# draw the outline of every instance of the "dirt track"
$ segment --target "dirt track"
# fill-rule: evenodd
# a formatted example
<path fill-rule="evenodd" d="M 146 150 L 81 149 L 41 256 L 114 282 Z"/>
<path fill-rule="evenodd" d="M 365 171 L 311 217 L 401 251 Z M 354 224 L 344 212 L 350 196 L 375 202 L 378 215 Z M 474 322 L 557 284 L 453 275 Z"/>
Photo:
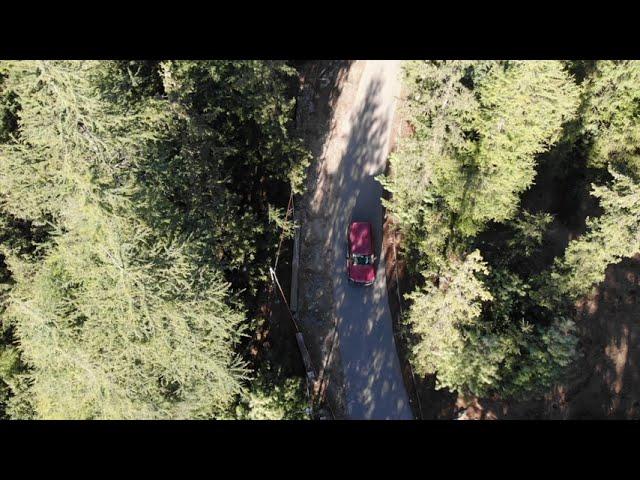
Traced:
<path fill-rule="evenodd" d="M 374 62 L 355 62 L 352 69 L 358 79 L 346 85 L 336 102 L 335 129 L 325 143 L 317 176 L 307 195 L 301 223 L 302 248 L 301 259 L 305 271 L 300 282 L 300 311 L 304 313 L 306 324 L 317 322 L 328 324 L 327 314 L 336 323 L 331 342 L 336 361 L 331 372 L 335 385 L 340 374 L 344 417 L 356 419 L 408 419 L 413 418 L 401 374 L 394 341 L 386 289 L 385 270 L 385 255 L 381 248 L 382 222 L 381 187 L 373 178 L 384 171 L 389 150 L 396 99 L 399 93 L 399 62 Z M 345 277 L 344 259 L 346 240 L 346 228 L 350 220 L 364 220 L 373 223 L 376 248 L 379 259 L 376 281 L 371 288 L 359 288 L 348 284 Z"/>

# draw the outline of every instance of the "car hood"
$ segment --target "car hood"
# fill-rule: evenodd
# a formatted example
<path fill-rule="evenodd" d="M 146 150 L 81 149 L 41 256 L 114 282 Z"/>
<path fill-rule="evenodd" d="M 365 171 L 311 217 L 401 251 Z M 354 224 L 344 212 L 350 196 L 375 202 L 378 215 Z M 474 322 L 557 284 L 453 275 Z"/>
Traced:
<path fill-rule="evenodd" d="M 350 265 L 349 270 L 349 275 L 351 279 L 357 282 L 363 283 L 367 283 L 372 282 L 375 278 L 375 270 L 373 265 Z"/>

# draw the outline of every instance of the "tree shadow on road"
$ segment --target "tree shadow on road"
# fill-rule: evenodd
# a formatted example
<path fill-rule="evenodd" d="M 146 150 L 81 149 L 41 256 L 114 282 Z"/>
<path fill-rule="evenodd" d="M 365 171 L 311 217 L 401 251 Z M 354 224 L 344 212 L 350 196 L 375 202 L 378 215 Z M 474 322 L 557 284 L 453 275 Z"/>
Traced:
<path fill-rule="evenodd" d="M 383 111 L 378 99 L 381 91 L 381 81 L 374 79 L 369 86 L 362 104 L 351 118 L 351 128 L 345 152 L 337 170 L 330 175 L 330 203 L 324 203 L 322 207 L 330 222 L 328 233 L 324 247 L 327 254 L 327 270 L 336 272 L 337 277 L 333 279 L 335 294 L 333 300 L 335 311 L 341 313 L 339 328 L 342 361 L 345 372 L 344 385 L 350 401 L 352 416 L 356 418 L 397 418 L 397 414 L 406 408 L 405 388 L 399 373 L 397 355 L 393 341 L 385 282 L 382 242 L 383 209 L 381 203 L 382 187 L 374 178 L 384 171 L 387 159 L 385 153 L 390 134 L 388 112 Z M 374 251 L 378 259 L 376 283 L 370 287 L 361 287 L 348 283 L 346 276 L 346 261 L 347 229 L 350 221 L 367 221 L 372 223 L 374 234 Z"/>

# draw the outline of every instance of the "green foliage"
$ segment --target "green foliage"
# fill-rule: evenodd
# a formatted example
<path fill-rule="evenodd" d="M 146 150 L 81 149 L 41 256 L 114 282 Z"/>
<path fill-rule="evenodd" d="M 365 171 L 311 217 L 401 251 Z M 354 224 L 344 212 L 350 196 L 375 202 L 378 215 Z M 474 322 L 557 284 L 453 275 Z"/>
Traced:
<path fill-rule="evenodd" d="M 610 164 L 619 169 L 624 164 L 637 174 L 640 174 L 640 61 L 632 61 L 597 61 L 595 70 L 586 84 L 584 115 L 584 129 L 590 135 L 592 142 L 588 163 L 593 167 L 602 168 Z"/>
<path fill-rule="evenodd" d="M 498 394 L 508 397 L 521 397 L 540 393 L 554 382 L 573 358 L 577 341 L 572 322 L 536 306 L 529 297 L 530 286 L 508 270 L 490 271 L 476 249 L 462 263 L 451 266 L 440 278 L 438 287 L 431 283 L 407 296 L 413 301 L 407 320 L 413 335 L 418 338 L 412 349 L 414 369 L 421 375 L 436 374 L 436 386 L 471 395 L 486 396 Z"/>
<path fill-rule="evenodd" d="M 283 62 L 255 61 L 83 61 L 1 62 L 0 68 L 0 238 L 2 242 L 3 324 L 11 330 L 11 376 L 3 382 L 0 402 L 12 418 L 225 418 L 243 394 L 249 371 L 237 352 L 247 327 L 245 310 L 264 288 L 269 257 L 274 253 L 281 229 L 291 230 L 278 207 L 288 196 L 288 188 L 299 193 L 310 158 L 300 141 L 291 136 L 294 101 L 291 94 L 295 72 Z M 296 381 L 281 380 L 274 390 L 262 382 L 253 392 L 255 406 L 248 415 L 295 416 Z"/>
<path fill-rule="evenodd" d="M 565 317 L 560 310 L 550 310 L 536 302 L 534 287 L 507 268 L 493 270 L 486 281 L 494 300 L 485 306 L 483 331 L 477 338 L 489 338 L 500 352 L 501 363 L 490 389 L 476 390 L 474 394 L 498 393 L 503 396 L 521 398 L 541 393 L 552 385 L 574 358 L 577 339 L 573 322 Z"/>
<path fill-rule="evenodd" d="M 51 223 L 56 234 L 39 247 L 44 257 L 37 262 L 7 251 L 7 263 L 16 283 L 10 294 L 6 316 L 14 326 L 22 358 L 29 370 L 16 378 L 15 394 L 10 400 L 10 414 L 43 418 L 208 418 L 222 414 L 241 390 L 245 369 L 234 350 L 242 333 L 243 314 L 228 293 L 228 286 L 214 265 L 195 255 L 198 249 L 190 239 L 171 228 L 172 217 L 163 217 L 165 197 L 148 191 L 148 185 L 139 181 L 152 159 L 167 158 L 165 147 L 171 140 L 177 114 L 162 100 L 141 97 L 137 102 L 110 102 L 102 80 L 115 65 L 107 62 L 17 62 L 8 65 L 8 83 L 19 97 L 19 140 L 2 146 L 1 181 L 6 211 L 35 225 Z"/>
<path fill-rule="evenodd" d="M 439 277 L 439 287 L 429 281 L 424 288 L 407 296 L 413 303 L 407 318 L 407 322 L 413 334 L 419 338 L 412 351 L 416 371 L 422 375 L 437 373 L 440 384 L 447 386 L 456 382 L 449 378 L 452 372 L 446 368 L 451 361 L 464 347 L 464 336 L 460 327 L 477 323 L 482 310 L 482 303 L 493 299 L 476 275 L 488 272 L 479 251 L 474 251 L 461 262 L 455 262 Z"/>
<path fill-rule="evenodd" d="M 513 324 L 519 325 L 526 320 L 527 310 L 530 306 L 528 299 L 530 287 L 521 277 L 507 268 L 494 268 L 487 277 L 486 282 L 486 286 L 492 293 L 493 301 L 485 307 L 484 313 L 489 325 L 494 325 L 500 327 L 507 327 Z"/>
<path fill-rule="evenodd" d="M 7 142 L 10 138 L 11 134 L 15 133 L 17 126 L 17 115 L 18 105 L 16 101 L 16 94 L 5 86 L 7 75 L 6 69 L 0 66 L 0 142 Z"/>
<path fill-rule="evenodd" d="M 562 258 L 557 258 L 552 269 L 543 278 L 542 299 L 553 306 L 564 298 L 575 300 L 589 293 L 593 286 L 603 281 L 607 266 L 627 257 L 631 257 L 640 251 L 640 183 L 630 177 L 610 169 L 613 180 L 609 186 L 592 186 L 592 194 L 599 199 L 604 212 L 600 217 L 587 220 L 588 231 L 580 237 L 570 242 Z"/>
<path fill-rule="evenodd" d="M 245 181 L 259 182 L 264 175 L 271 180 L 291 180 L 294 192 L 299 192 L 304 178 L 299 166 L 309 161 L 309 155 L 302 146 L 301 142 L 290 135 L 290 130 L 295 101 L 287 95 L 288 84 L 297 72 L 282 61 L 179 61 L 162 63 L 162 69 L 164 86 L 170 100 L 184 106 L 197 126 L 206 130 L 210 127 L 210 147 L 221 159 L 237 187 L 244 186 Z M 253 171 L 255 175 L 246 175 L 247 171 Z"/>
<path fill-rule="evenodd" d="M 544 212 L 533 214 L 523 210 L 519 216 L 510 223 L 514 231 L 514 235 L 506 242 L 510 252 L 519 256 L 530 257 L 542 245 L 544 234 L 553 220 L 553 215 Z"/>
<path fill-rule="evenodd" d="M 518 216 L 506 223 L 506 229 L 501 229 L 500 241 L 491 241 L 490 251 L 487 257 L 491 264 L 501 271 L 511 271 L 525 277 L 537 274 L 545 265 L 540 259 L 546 246 L 545 237 L 554 217 L 550 213 L 542 212 L 533 214 L 525 210 L 521 210 Z"/>
<path fill-rule="evenodd" d="M 529 398 L 541 394 L 555 382 L 574 358 L 577 339 L 574 333 L 575 327 L 572 321 L 561 319 L 555 322 L 549 327 L 533 327 L 529 324 L 515 324 L 502 331 L 498 331 L 473 329 L 467 332 L 467 340 L 460 351 L 450 357 L 450 363 L 443 372 L 447 374 L 443 381 L 439 372 L 438 379 L 441 386 L 467 395 L 486 396 L 497 394 L 505 398 Z"/>
<path fill-rule="evenodd" d="M 500 381 L 500 366 L 509 352 L 514 350 L 513 340 L 509 337 L 487 333 L 474 329 L 469 329 L 465 334 L 465 341 L 460 343 L 457 349 L 449 351 L 437 373 L 437 388 L 445 388 L 465 394 L 485 396 L 495 392 L 495 387 Z"/>
<path fill-rule="evenodd" d="M 385 205 L 397 218 L 406 236 L 407 248 L 422 268 L 440 268 L 448 254 L 461 254 L 469 244 L 468 240 L 480 232 L 489 221 L 504 222 L 516 215 L 519 201 L 518 195 L 533 183 L 536 156 L 558 140 L 564 123 L 574 116 L 578 106 L 579 90 L 559 62 L 425 62 L 410 62 L 406 69 L 407 84 L 410 90 L 406 115 L 416 133 L 403 142 L 391 159 L 392 176 L 381 178 L 381 183 L 394 196 Z"/>
<path fill-rule="evenodd" d="M 96 195 L 127 194 L 126 187 L 136 166 L 143 161 L 147 153 L 157 153 L 151 148 L 158 139 L 166 121 L 156 101 L 117 111 L 117 106 L 101 100 L 98 91 L 92 81 L 104 66 L 103 62 L 64 62 L 16 62 L 7 64 L 10 74 L 6 84 L 17 94 L 21 108 L 19 117 L 20 137 L 18 141 L 3 145 L 2 175 L 0 179 L 0 191 L 5 192 L 4 206 L 7 211 L 17 217 L 31 220 L 38 224 L 57 219 L 68 197 L 79 194 Z M 86 156 L 80 166 L 77 159 Z M 86 185 L 87 191 L 77 191 Z"/>
<path fill-rule="evenodd" d="M 501 383 L 501 394 L 506 397 L 527 398 L 534 394 L 541 394 L 556 382 L 567 367 L 574 361 L 577 343 L 576 328 L 573 321 L 562 317 L 554 318 L 550 326 L 539 326 L 531 328 L 531 333 L 526 330 L 526 326 L 518 331 L 512 328 L 512 338 L 516 338 L 518 349 L 518 354 L 506 357 L 503 367 L 504 377 Z"/>
<path fill-rule="evenodd" d="M 294 105 L 287 92 L 294 71 L 282 62 L 248 61 L 171 61 L 160 64 L 161 83 L 168 99 L 165 109 L 172 114 L 171 134 L 161 154 L 151 157 L 138 178 L 160 213 L 157 220 L 161 224 L 171 218 L 172 228 L 182 235 L 191 237 L 198 257 L 205 259 L 213 258 L 237 290 L 242 288 L 249 300 L 254 300 L 268 279 L 268 259 L 274 255 L 280 233 L 278 223 L 272 223 L 269 206 L 286 202 L 288 186 L 298 193 L 304 179 L 302 175 L 310 156 L 290 133 Z"/>
<path fill-rule="evenodd" d="M 0 349 L 0 380 L 9 380 L 14 375 L 18 372 L 19 360 L 19 353 L 15 347 L 6 346 L 2 346 Z"/>
<path fill-rule="evenodd" d="M 263 370 L 258 373 L 258 377 L 251 384 L 250 390 L 245 393 L 237 405 L 234 417 L 238 419 L 247 420 L 306 420 L 310 418 L 308 412 L 308 402 L 305 389 L 304 379 L 297 377 L 284 377 L 278 372 L 274 373 L 269 370 Z"/>
<path fill-rule="evenodd" d="M 13 377 L 18 373 L 20 366 L 20 360 L 18 351 L 15 347 L 0 345 L 0 419 L 5 418 L 5 412 L 11 393 L 10 385 L 12 384 Z"/>
<path fill-rule="evenodd" d="M 409 91 L 404 113 L 416 133 L 402 141 L 397 151 L 390 156 L 392 175 L 379 177 L 379 181 L 392 195 L 391 201 L 383 201 L 388 211 L 396 217 L 405 235 L 406 246 L 411 254 L 416 257 L 416 270 L 443 266 L 442 255 L 451 234 L 451 224 L 454 214 L 447 206 L 442 193 L 452 186 L 448 183 L 453 175 L 448 172 L 458 172 L 463 166 L 463 158 L 471 154 L 474 144 L 469 138 L 473 119 L 478 108 L 478 103 L 471 90 L 461 82 L 474 66 L 473 62 L 459 61 L 412 61 L 405 64 L 405 81 Z"/>
<path fill-rule="evenodd" d="M 519 62 L 507 62 L 504 66 L 496 65 L 478 82 L 475 91 L 481 102 L 474 125 L 479 137 L 470 173 L 465 176 L 464 189 L 452 188 L 447 201 L 459 215 L 458 223 L 461 230 L 470 235 L 476 234 L 488 220 L 502 222 L 516 215 L 519 200 L 518 196 L 531 185 L 535 174 L 536 155 L 546 150 L 559 139 L 563 124 L 574 116 L 578 106 L 579 90 L 558 61 L 523 61 Z"/>
<path fill-rule="evenodd" d="M 287 219 L 286 212 L 282 209 L 277 208 L 272 206 L 273 205 L 268 205 L 268 213 L 269 223 L 274 223 L 281 231 L 285 239 L 286 238 L 293 238 L 295 231 L 295 223 L 292 219 Z"/>
<path fill-rule="evenodd" d="M 390 158 L 392 175 L 379 179 L 393 197 L 384 204 L 396 218 L 403 233 L 409 259 L 427 282 L 426 286 L 408 296 L 413 302 L 407 320 L 414 335 L 413 360 L 420 375 L 436 373 L 438 386 L 476 395 L 500 394 L 514 396 L 540 391 L 556 378 L 573 355 L 575 336 L 563 316 L 541 308 L 531 295 L 531 286 L 509 269 L 516 258 L 532 256 L 540 249 L 544 234 L 553 218 L 547 214 L 518 213 L 519 195 L 533 183 L 537 156 L 559 140 L 564 124 L 575 117 L 581 92 L 560 61 L 522 62 L 518 61 L 438 62 L 408 62 L 405 71 L 409 93 L 406 114 L 414 132 Z M 497 261 L 498 268 L 489 271 L 478 251 L 468 255 L 476 235 L 491 222 L 508 222 L 511 235 Z"/>
<path fill-rule="evenodd" d="M 81 210 L 67 212 L 80 221 L 58 239 L 47 259 L 34 275 L 19 280 L 11 295 L 12 301 L 7 313 L 14 323 L 20 342 L 24 361 L 34 369 L 27 377 L 34 383 L 31 392 L 37 413 L 44 418 L 187 418 L 216 416 L 239 390 L 244 368 L 233 352 L 243 316 L 224 305 L 226 288 L 215 273 L 198 269 L 177 245 L 157 242 L 154 246 L 147 229 L 120 218 L 107 218 L 94 208 L 83 206 Z"/>

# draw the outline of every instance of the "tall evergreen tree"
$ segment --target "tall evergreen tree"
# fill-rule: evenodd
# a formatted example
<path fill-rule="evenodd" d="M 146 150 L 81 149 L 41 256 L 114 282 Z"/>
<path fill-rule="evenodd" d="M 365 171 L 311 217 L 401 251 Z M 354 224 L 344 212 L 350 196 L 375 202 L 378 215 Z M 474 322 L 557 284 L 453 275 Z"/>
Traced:
<path fill-rule="evenodd" d="M 504 66 L 497 64 L 479 80 L 474 90 L 480 99 L 480 107 L 474 124 L 479 136 L 477 150 L 468 171 L 459 173 L 464 177 L 464 187 L 454 189 L 444 194 L 452 208 L 460 216 L 456 224 L 461 231 L 471 235 L 477 233 L 488 220 L 500 222 L 513 218 L 517 211 L 520 194 L 530 186 L 535 175 L 536 155 L 546 150 L 559 139 L 563 124 L 575 115 L 579 99 L 579 88 L 571 79 L 559 61 L 509 61 Z"/>
<path fill-rule="evenodd" d="M 401 144 L 398 152 L 391 157 L 392 176 L 381 180 L 394 197 L 385 204 L 397 218 L 407 237 L 407 245 L 423 268 L 430 264 L 436 266 L 448 252 L 460 255 L 468 245 L 468 240 L 481 231 L 488 221 L 505 222 L 517 213 L 520 193 L 530 186 L 535 175 L 536 156 L 558 140 L 563 124 L 575 115 L 579 99 L 579 90 L 560 62 L 510 62 L 411 62 L 407 68 L 407 80 L 410 90 L 407 113 L 415 133 Z"/>
<path fill-rule="evenodd" d="M 404 71 L 406 84 L 409 90 L 403 112 L 414 131 L 413 135 L 403 139 L 397 151 L 392 154 L 390 159 L 392 175 L 379 177 L 381 183 L 392 195 L 391 200 L 383 200 L 385 207 L 398 221 L 400 227 L 405 234 L 405 243 L 409 252 L 416 254 L 416 270 L 442 265 L 442 254 L 449 239 L 452 214 L 443 199 L 442 192 L 456 187 L 450 184 L 450 171 L 458 171 L 463 163 L 462 159 L 473 151 L 473 143 L 469 133 L 472 129 L 472 121 L 476 114 L 478 103 L 471 89 L 462 82 L 477 65 L 473 62 L 463 61 L 408 61 Z"/>
<path fill-rule="evenodd" d="M 299 192 L 310 157 L 301 144 L 291 133 L 294 103 L 287 92 L 294 71 L 283 62 L 249 61 L 169 61 L 161 63 L 159 71 L 162 87 L 168 98 L 167 108 L 174 114 L 173 135 L 163 155 L 150 157 L 139 179 L 164 218 L 170 218 L 175 230 L 191 237 L 198 250 L 197 256 L 204 259 L 213 258 L 237 290 L 243 289 L 250 300 L 255 299 L 268 279 L 267 265 L 275 250 L 279 233 L 269 222 L 271 207 L 282 202 L 286 203 L 289 189 Z"/>
<path fill-rule="evenodd" d="M 591 150 L 589 154 L 589 165 L 602 168 L 610 164 L 619 169 L 623 166 L 640 175 L 640 61 L 631 61 L 597 61 L 595 70 L 589 78 L 586 85 L 584 115 L 583 113 L 584 128 L 591 138 Z"/>
<path fill-rule="evenodd" d="M 155 228 L 157 215 L 144 188 L 137 181 L 150 156 L 161 152 L 175 117 L 159 98 L 126 103 L 110 102 L 99 84 L 105 69 L 113 66 L 103 62 L 17 62 L 8 65 L 9 79 L 20 103 L 18 141 L 3 145 L 0 166 L 4 206 L 12 215 L 39 223 L 51 223 L 56 232 L 52 240 L 41 246 L 46 256 L 36 264 L 9 253 L 8 262 L 16 283 L 10 295 L 7 313 L 18 335 L 21 355 L 30 370 L 19 377 L 10 409 L 15 417 L 29 415 L 46 418 L 186 418 L 220 416 L 240 391 L 245 369 L 233 350 L 242 332 L 242 313 L 228 296 L 227 286 L 213 266 L 206 266 L 191 257 L 194 249 L 186 238 Z"/>
<path fill-rule="evenodd" d="M 489 272 L 478 250 L 470 254 L 460 263 L 454 263 L 439 277 L 438 286 L 428 281 L 424 288 L 407 296 L 412 301 L 412 305 L 407 320 L 412 332 L 418 339 L 412 350 L 416 372 L 422 375 L 438 373 L 438 384 L 449 387 L 458 386 L 457 369 L 451 367 L 465 346 L 464 327 L 477 324 L 481 316 L 483 303 L 493 299 L 477 276 Z"/>
<path fill-rule="evenodd" d="M 607 266 L 617 262 L 623 258 L 632 256 L 640 252 L 640 182 L 610 168 L 613 179 L 610 185 L 592 186 L 592 195 L 598 198 L 604 214 L 596 218 L 587 220 L 587 232 L 580 237 L 570 242 L 563 256 L 556 259 L 553 268 L 542 277 L 543 288 L 540 298 L 551 305 L 556 305 L 564 299 L 575 300 L 591 291 L 592 287 L 603 280 Z"/>
<path fill-rule="evenodd" d="M 577 340 L 573 323 L 568 318 L 535 306 L 527 294 L 531 288 L 516 275 L 504 270 L 490 271 L 477 250 L 466 257 L 463 262 L 451 265 L 440 278 L 437 287 L 431 283 L 407 296 L 413 301 L 406 320 L 416 338 L 412 351 L 415 370 L 420 375 L 435 374 L 437 388 L 446 388 L 467 395 L 487 396 L 498 394 L 508 397 L 524 397 L 541 393 L 544 389 L 549 388 L 573 359 Z"/>

